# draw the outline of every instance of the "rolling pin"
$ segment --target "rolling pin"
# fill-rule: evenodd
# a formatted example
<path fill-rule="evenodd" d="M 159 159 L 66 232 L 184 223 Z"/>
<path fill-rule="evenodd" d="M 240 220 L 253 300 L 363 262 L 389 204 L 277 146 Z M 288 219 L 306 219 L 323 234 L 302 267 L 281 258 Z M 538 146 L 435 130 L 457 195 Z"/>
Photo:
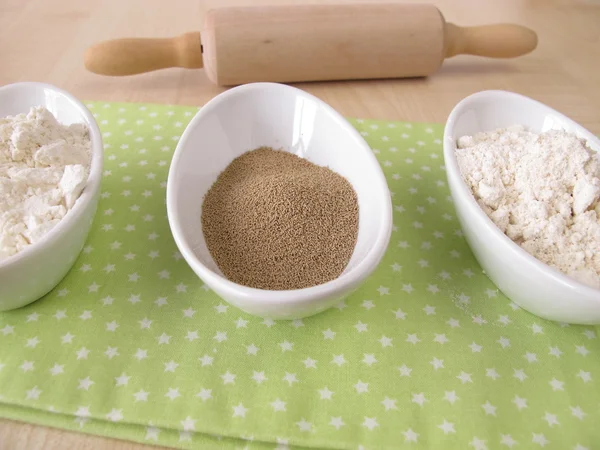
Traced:
<path fill-rule="evenodd" d="M 538 38 L 534 31 L 516 24 L 497 24 L 468 27 L 462 27 L 447 22 L 436 6 L 429 4 L 383 3 L 326 5 L 318 4 L 231 7 L 208 10 L 201 32 L 190 32 L 171 38 L 128 38 L 101 42 L 87 49 L 85 56 L 85 67 L 93 73 L 112 76 L 125 76 L 174 67 L 204 69 L 209 79 L 217 85 L 228 86 L 261 81 L 289 83 L 294 82 L 418 77 L 426 77 L 437 71 L 445 59 L 462 54 L 496 58 L 518 57 L 535 50 Z"/>

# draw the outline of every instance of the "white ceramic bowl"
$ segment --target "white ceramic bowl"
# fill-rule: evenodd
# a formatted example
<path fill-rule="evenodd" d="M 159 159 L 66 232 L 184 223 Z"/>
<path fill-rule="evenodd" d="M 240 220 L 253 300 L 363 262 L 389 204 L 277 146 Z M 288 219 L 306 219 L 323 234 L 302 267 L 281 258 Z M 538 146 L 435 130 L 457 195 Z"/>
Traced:
<path fill-rule="evenodd" d="M 549 107 L 534 100 L 515 93 L 500 91 L 484 91 L 469 96 L 456 105 L 448 117 L 444 133 L 444 155 L 448 181 L 457 214 L 467 241 L 477 259 L 489 277 L 506 296 L 526 310 L 540 317 L 559 322 L 583 324 L 600 324 L 600 291 L 580 283 L 534 258 L 499 230 L 479 206 L 461 176 L 455 155 L 456 141 L 459 137 L 520 123 L 536 133 L 552 129 L 564 129 L 586 139 L 593 150 L 600 151 L 600 139 L 570 119 Z"/>
<path fill-rule="evenodd" d="M 73 207 L 58 224 L 49 231 L 42 239 L 15 255 L 0 261 L 0 312 L 20 307 L 35 301 L 53 289 L 69 271 L 83 247 L 94 217 L 99 197 L 103 160 L 103 146 L 100 131 L 91 113 L 81 102 L 68 93 L 52 85 L 34 82 L 21 82 L 0 87 L 0 117 L 28 112 L 32 106 L 45 106 L 62 124 L 83 123 L 89 127 L 92 144 L 92 157 L 90 174 L 85 188 Z"/>
<path fill-rule="evenodd" d="M 309 316 L 334 305 L 357 288 L 375 269 L 385 252 L 390 238 L 392 219 L 390 194 L 383 172 L 369 147 L 357 131 L 341 116 L 325 103 L 303 91 L 286 85 L 273 83 L 252 83 L 233 88 L 217 96 L 200 109 L 181 137 L 171 163 L 167 187 L 167 206 L 169 223 L 178 248 L 187 262 L 199 277 L 224 300 L 251 314 L 276 319 L 293 319 Z M 201 208 L 204 195 L 219 175 L 235 157 L 260 146 L 282 148 L 319 165 L 325 165 L 348 179 L 357 193 L 359 206 L 359 229 L 356 247 L 347 268 L 340 277 L 324 284 L 304 289 L 281 291 L 262 290 L 243 286 L 227 280 L 214 262 L 206 246 L 201 225 Z"/>

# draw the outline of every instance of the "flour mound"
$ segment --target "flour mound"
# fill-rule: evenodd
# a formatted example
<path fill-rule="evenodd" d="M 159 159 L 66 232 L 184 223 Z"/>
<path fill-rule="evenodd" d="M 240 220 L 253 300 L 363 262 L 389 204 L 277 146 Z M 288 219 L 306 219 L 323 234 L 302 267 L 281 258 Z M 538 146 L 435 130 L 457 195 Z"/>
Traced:
<path fill-rule="evenodd" d="M 83 124 L 61 125 L 45 107 L 33 107 L 28 113 L 0 118 L 0 261 L 13 255 L 41 239 L 57 224 L 74 205 L 85 186 L 89 172 L 91 149 L 91 143 L 88 129 Z"/>
<path fill-rule="evenodd" d="M 600 155 L 587 147 L 585 141 L 572 134 L 561 130 L 550 130 L 537 135 L 518 125 L 510 127 L 459 138 L 456 153 L 458 162 L 463 178 L 483 210 L 507 236 L 536 258 L 580 282 L 600 289 Z"/>

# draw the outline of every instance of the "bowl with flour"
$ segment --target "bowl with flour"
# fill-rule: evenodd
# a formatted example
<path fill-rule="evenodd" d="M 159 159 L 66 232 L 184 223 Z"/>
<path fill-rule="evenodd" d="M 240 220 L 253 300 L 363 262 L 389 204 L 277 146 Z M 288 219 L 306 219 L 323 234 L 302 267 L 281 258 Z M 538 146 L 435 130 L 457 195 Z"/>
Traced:
<path fill-rule="evenodd" d="M 34 82 L 21 82 L 0 87 L 0 311 L 14 309 L 36 301 L 53 289 L 69 271 L 83 247 L 95 215 L 100 193 L 103 147 L 100 131 L 91 113 L 78 99 L 63 90 L 51 85 Z"/>
<path fill-rule="evenodd" d="M 457 215 L 467 240 L 476 258 L 488 276 L 507 297 L 526 310 L 548 320 L 579 324 L 600 324 L 600 154 L 600 140 L 593 134 L 566 116 L 535 100 L 515 93 L 502 91 L 484 91 L 469 96 L 456 105 L 448 117 L 444 133 L 444 152 L 447 176 Z"/>
<path fill-rule="evenodd" d="M 392 228 L 391 198 L 383 172 L 370 148 L 354 127 L 332 108 L 317 98 L 299 89 L 277 83 L 251 83 L 231 89 L 217 96 L 200 109 L 183 133 L 173 156 L 167 183 L 167 211 L 172 234 L 183 257 L 202 281 L 226 301 L 250 314 L 277 319 L 295 319 L 312 315 L 333 306 L 360 286 L 375 269 L 386 251 Z"/>

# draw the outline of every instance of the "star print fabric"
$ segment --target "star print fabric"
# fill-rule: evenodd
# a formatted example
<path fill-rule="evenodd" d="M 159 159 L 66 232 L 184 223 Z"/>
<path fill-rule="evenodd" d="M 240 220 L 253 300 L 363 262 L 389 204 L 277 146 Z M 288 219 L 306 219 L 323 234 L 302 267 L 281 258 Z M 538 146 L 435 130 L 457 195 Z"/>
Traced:
<path fill-rule="evenodd" d="M 350 120 L 372 147 L 387 177 L 394 206 L 394 229 L 387 253 L 374 275 L 356 292 L 333 309 L 304 320 L 274 322 L 250 316 L 219 299 L 194 275 L 175 248 L 166 217 L 165 190 L 168 167 L 180 134 L 197 109 L 177 106 L 94 102 L 89 104 L 103 132 L 106 151 L 102 196 L 93 228 L 83 252 L 66 278 L 46 297 L 22 309 L 0 313 L 0 416 L 82 432 L 180 448 L 266 449 L 283 448 L 380 449 L 545 449 L 578 450 L 598 448 L 600 415 L 600 344 L 598 328 L 551 323 L 530 315 L 505 298 L 484 275 L 469 250 L 456 219 L 445 180 L 440 125 L 361 120 Z"/>

